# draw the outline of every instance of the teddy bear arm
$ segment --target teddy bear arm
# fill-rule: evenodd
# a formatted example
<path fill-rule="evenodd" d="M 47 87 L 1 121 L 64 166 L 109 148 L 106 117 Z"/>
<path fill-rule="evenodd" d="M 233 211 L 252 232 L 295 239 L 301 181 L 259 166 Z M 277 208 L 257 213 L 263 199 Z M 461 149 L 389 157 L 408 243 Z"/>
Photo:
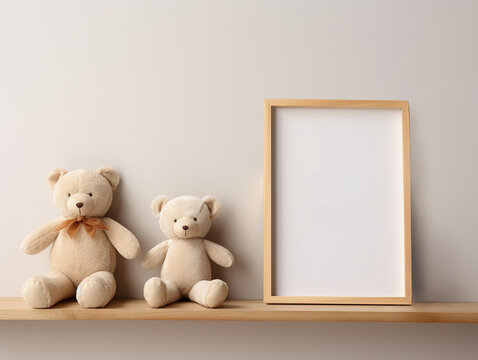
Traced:
<path fill-rule="evenodd" d="M 109 240 L 121 256 L 127 259 L 132 259 L 138 256 L 140 249 L 140 245 L 138 239 L 134 236 L 132 232 L 114 220 L 106 217 L 102 219 L 104 223 L 108 228 L 105 232 Z"/>
<path fill-rule="evenodd" d="M 141 266 L 145 269 L 152 269 L 157 267 L 161 265 L 164 261 L 169 247 L 170 241 L 168 240 L 160 243 L 147 252 L 142 261 Z"/>
<path fill-rule="evenodd" d="M 210 259 L 220 266 L 225 267 L 231 267 L 234 262 L 234 256 L 229 250 L 222 246 L 208 240 L 204 240 L 204 244 L 206 249 L 206 252 Z"/>
<path fill-rule="evenodd" d="M 46 248 L 58 237 L 59 231 L 55 231 L 55 229 L 64 219 L 60 217 L 49 222 L 43 225 L 28 235 L 23 241 L 20 246 L 21 250 L 25 253 L 29 255 L 37 254 Z"/>

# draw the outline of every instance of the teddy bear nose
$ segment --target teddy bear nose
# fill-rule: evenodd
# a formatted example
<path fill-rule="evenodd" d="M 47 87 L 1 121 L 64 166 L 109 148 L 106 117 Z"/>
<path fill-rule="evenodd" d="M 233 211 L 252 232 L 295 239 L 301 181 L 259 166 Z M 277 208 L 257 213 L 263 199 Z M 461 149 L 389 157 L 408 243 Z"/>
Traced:
<path fill-rule="evenodd" d="M 190 228 L 186 225 L 184 225 L 182 227 L 184 230 L 188 230 Z"/>
<path fill-rule="evenodd" d="M 82 202 L 78 202 L 77 204 L 76 202 L 76 206 L 79 208 L 83 207 L 84 204 Z"/>

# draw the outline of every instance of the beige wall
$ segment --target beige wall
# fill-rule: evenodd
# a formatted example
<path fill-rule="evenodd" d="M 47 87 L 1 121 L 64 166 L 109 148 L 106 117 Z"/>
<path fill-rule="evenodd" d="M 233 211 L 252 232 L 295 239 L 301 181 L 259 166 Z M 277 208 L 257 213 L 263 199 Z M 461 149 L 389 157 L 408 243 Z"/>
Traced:
<path fill-rule="evenodd" d="M 260 298 L 262 293 L 262 147 L 264 98 L 409 99 L 411 110 L 411 148 L 414 292 L 416 300 L 478 301 L 477 220 L 478 185 L 476 100 L 478 96 L 478 3 L 474 1 L 361 1 L 175 1 L 0 1 L 0 155 L 2 170 L 0 181 L 0 234 L 2 239 L 0 296 L 19 296 L 23 280 L 47 269 L 48 252 L 32 257 L 21 254 L 17 247 L 27 233 L 58 214 L 44 179 L 50 170 L 59 166 L 70 169 L 110 164 L 120 172 L 123 180 L 110 213 L 137 234 L 146 250 L 163 238 L 148 205 L 156 195 L 214 194 L 223 202 L 224 212 L 213 226 L 210 238 L 229 247 L 238 258 L 236 267 L 216 273 L 230 283 L 232 298 Z M 306 357 L 382 359 L 407 355 L 413 358 L 463 358 L 474 355 L 478 326 L 452 325 L 373 324 L 201 323 L 179 322 L 71 322 L 57 323 L 1 322 L 0 327 L 0 359 L 17 352 L 17 359 L 49 354 L 53 358 L 82 358 L 80 342 L 92 344 L 87 355 L 122 357 L 168 355 L 214 354 L 213 358 L 269 357 L 288 358 L 298 353 Z M 119 296 L 140 297 L 143 282 L 157 271 L 141 271 L 138 261 L 119 261 Z M 61 346 L 53 348 L 52 339 L 57 337 Z M 186 348 L 180 344 L 185 339 L 194 345 Z"/>

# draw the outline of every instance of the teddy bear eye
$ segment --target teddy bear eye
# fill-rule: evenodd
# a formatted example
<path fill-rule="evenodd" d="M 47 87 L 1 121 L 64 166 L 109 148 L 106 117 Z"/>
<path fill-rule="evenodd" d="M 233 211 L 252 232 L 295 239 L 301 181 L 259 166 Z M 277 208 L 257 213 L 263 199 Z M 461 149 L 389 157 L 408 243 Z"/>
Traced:
<path fill-rule="evenodd" d="M 72 194 L 68 193 L 68 197 L 72 196 L 70 195 Z"/>
<path fill-rule="evenodd" d="M 177 219 L 174 219 L 174 222 L 177 222 Z"/>
<path fill-rule="evenodd" d="M 197 218 L 192 219 L 195 221 L 197 221 Z"/>
<path fill-rule="evenodd" d="M 89 196 L 92 197 L 94 195 L 91 193 L 89 193 Z"/>

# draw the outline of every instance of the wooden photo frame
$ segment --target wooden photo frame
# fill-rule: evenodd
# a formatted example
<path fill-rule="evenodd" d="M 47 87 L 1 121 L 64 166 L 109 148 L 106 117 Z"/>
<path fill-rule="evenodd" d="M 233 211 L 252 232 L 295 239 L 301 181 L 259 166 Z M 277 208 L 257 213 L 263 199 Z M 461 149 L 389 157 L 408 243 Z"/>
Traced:
<path fill-rule="evenodd" d="M 282 100 L 265 100 L 265 130 L 264 245 L 264 302 L 272 304 L 290 303 L 309 304 L 412 304 L 411 266 L 411 230 L 409 148 L 409 106 L 407 101 L 315 100 Z"/>

